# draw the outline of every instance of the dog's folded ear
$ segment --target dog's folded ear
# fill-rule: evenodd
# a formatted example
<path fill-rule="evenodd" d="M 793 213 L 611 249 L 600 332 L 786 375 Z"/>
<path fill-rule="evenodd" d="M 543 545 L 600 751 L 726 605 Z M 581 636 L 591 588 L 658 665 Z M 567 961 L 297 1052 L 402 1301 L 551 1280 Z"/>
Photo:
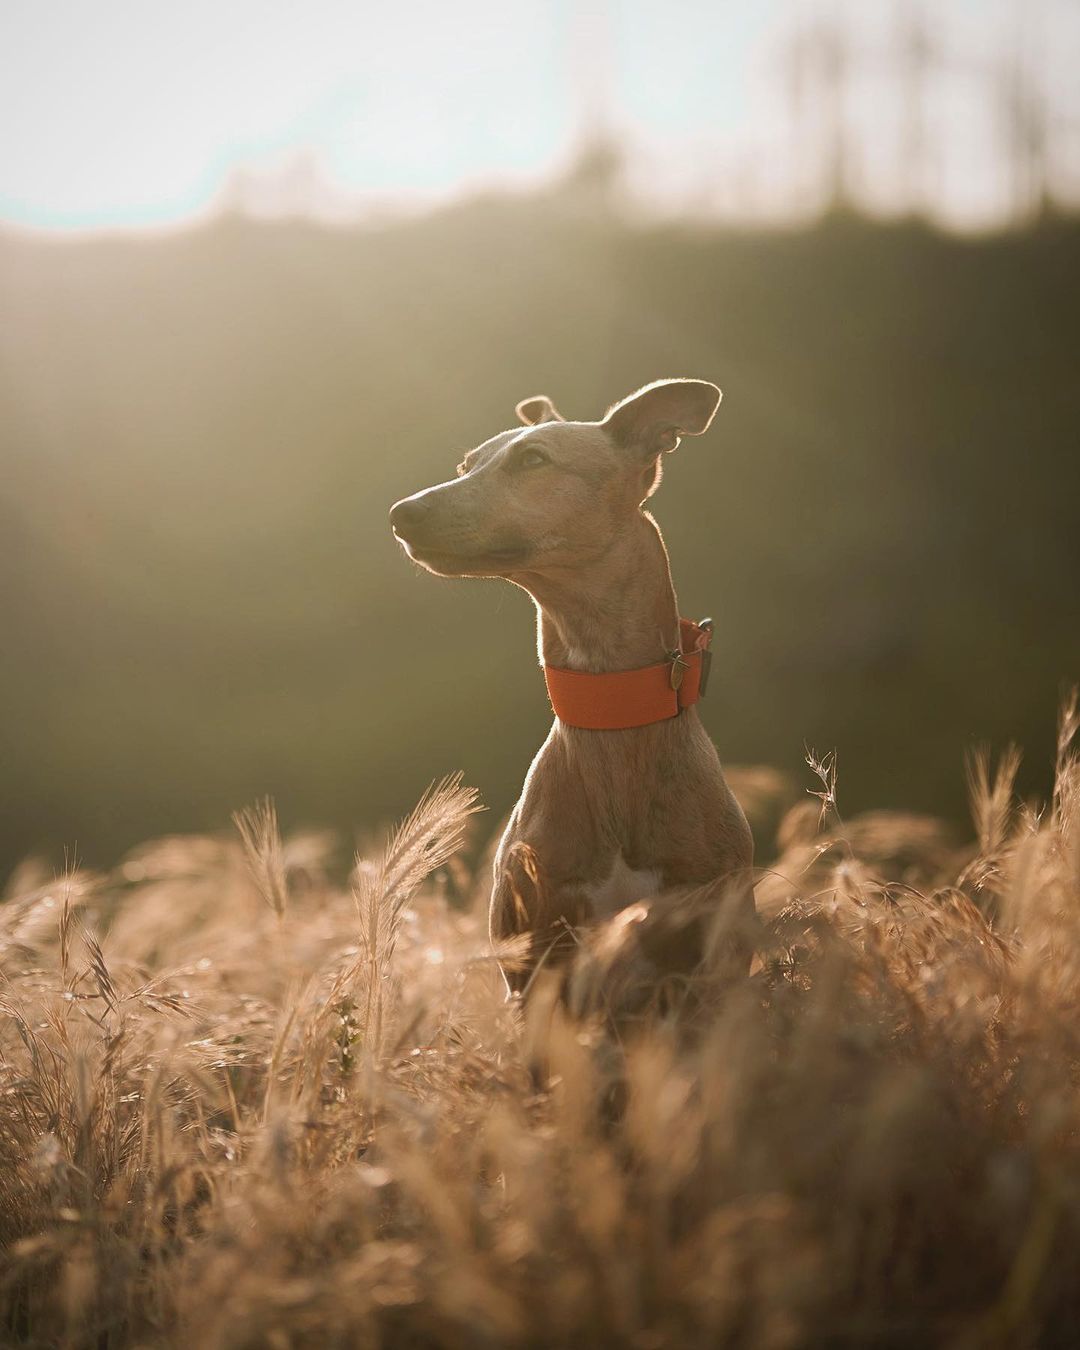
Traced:
<path fill-rule="evenodd" d="M 610 408 L 601 424 L 619 446 L 638 450 L 647 458 L 676 449 L 682 435 L 700 435 L 709 427 L 721 399 L 721 390 L 710 382 L 688 379 L 665 379 L 648 384 Z"/>
<path fill-rule="evenodd" d="M 536 425 L 540 423 L 556 421 L 560 422 L 565 420 L 555 407 L 551 399 L 542 395 L 528 398 L 523 400 L 516 405 L 515 411 L 521 422 L 527 425 Z"/>

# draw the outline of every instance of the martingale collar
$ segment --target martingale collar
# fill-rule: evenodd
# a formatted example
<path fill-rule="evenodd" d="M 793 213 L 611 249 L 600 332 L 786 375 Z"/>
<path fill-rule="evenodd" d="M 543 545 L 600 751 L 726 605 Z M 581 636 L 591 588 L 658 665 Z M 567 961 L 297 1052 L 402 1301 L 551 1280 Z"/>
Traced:
<path fill-rule="evenodd" d="M 684 709 L 696 703 L 705 694 L 711 656 L 712 619 L 703 619 L 699 624 L 680 617 L 680 651 L 663 662 L 638 669 L 599 673 L 566 670 L 544 665 L 544 672 L 549 698 L 555 715 L 564 723 L 574 727 L 599 730 L 612 730 L 636 728 L 676 717 Z"/>

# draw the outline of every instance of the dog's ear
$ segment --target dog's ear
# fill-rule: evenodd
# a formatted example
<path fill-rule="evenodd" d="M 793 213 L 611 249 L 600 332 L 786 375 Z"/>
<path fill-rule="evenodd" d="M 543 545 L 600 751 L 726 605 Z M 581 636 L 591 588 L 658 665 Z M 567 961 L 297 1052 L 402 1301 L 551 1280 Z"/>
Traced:
<path fill-rule="evenodd" d="M 709 427 L 721 399 L 721 390 L 710 382 L 687 379 L 665 379 L 645 386 L 613 406 L 600 424 L 607 430 L 617 445 L 637 451 L 646 459 L 675 450 L 682 435 L 700 435 Z"/>
<path fill-rule="evenodd" d="M 523 400 L 516 405 L 516 413 L 522 423 L 529 426 L 541 423 L 565 420 L 548 397 L 542 395 L 528 398 Z"/>

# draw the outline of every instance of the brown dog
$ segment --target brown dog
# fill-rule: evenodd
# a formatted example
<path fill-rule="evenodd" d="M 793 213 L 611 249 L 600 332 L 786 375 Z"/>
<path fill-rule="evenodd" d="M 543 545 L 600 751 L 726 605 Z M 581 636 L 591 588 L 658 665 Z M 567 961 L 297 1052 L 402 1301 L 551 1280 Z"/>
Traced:
<path fill-rule="evenodd" d="M 624 911 L 628 921 L 682 909 L 696 917 L 658 934 L 648 954 L 657 972 L 693 969 L 706 939 L 700 916 L 727 928 L 734 970 L 746 970 L 750 953 L 745 937 L 753 917 L 751 833 L 694 706 L 683 706 L 682 677 L 697 690 L 707 635 L 687 624 L 680 642 L 680 622 L 664 543 L 655 521 L 642 506 L 660 482 L 662 455 L 677 448 L 681 436 L 705 433 L 720 401 L 720 389 L 706 381 L 658 380 L 617 403 L 600 422 L 565 422 L 546 396 L 524 400 L 516 409 L 526 428 L 499 433 L 466 455 L 455 478 L 397 502 L 389 513 L 393 530 L 411 558 L 438 576 L 502 576 L 527 591 L 537 604 L 540 654 L 558 716 L 534 761 L 497 853 L 490 919 L 493 939 L 530 932 L 533 965 L 561 946 L 579 925 Z M 529 969 L 508 973 L 512 988 L 526 988 Z M 624 671 L 615 681 L 590 677 Z"/>

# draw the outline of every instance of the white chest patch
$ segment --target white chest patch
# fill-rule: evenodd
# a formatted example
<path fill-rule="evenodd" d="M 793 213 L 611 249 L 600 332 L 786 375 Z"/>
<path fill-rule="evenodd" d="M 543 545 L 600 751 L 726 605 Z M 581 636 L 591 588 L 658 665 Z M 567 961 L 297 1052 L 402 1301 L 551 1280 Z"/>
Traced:
<path fill-rule="evenodd" d="M 655 896 L 662 886 L 660 872 L 653 870 L 633 870 L 627 866 L 621 854 L 617 854 L 610 874 L 602 881 L 585 887 L 584 892 L 592 906 L 596 919 L 607 919 L 629 904 Z"/>

